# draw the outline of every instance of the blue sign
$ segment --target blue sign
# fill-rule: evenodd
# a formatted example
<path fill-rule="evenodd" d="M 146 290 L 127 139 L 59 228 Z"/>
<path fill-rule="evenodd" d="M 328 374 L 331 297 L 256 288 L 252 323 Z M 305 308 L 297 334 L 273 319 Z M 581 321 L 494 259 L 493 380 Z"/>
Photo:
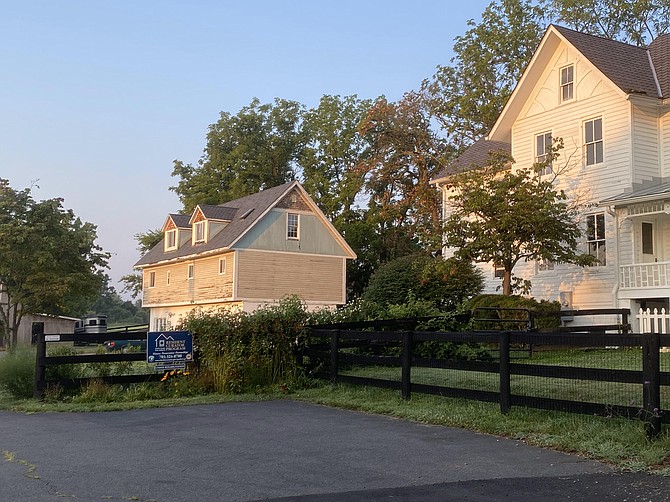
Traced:
<path fill-rule="evenodd" d="M 164 332 L 149 332 L 147 335 L 147 363 L 172 363 L 191 362 L 193 359 L 192 336 L 190 332 L 186 331 L 168 331 Z"/>

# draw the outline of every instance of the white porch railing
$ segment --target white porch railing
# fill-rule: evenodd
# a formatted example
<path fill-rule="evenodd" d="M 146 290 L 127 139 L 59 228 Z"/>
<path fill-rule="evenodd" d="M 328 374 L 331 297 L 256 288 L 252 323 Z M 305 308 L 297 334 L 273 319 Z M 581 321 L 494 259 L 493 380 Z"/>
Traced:
<path fill-rule="evenodd" d="M 639 331 L 641 333 L 657 333 L 666 334 L 670 333 L 670 312 L 667 312 L 663 307 L 659 313 L 658 309 L 653 309 L 653 313 L 650 308 L 645 310 L 640 309 L 636 317 L 638 321 Z"/>
<path fill-rule="evenodd" d="M 654 263 L 627 265 L 620 266 L 620 287 L 623 289 L 636 288 L 661 288 L 670 286 L 670 262 L 657 262 Z"/>

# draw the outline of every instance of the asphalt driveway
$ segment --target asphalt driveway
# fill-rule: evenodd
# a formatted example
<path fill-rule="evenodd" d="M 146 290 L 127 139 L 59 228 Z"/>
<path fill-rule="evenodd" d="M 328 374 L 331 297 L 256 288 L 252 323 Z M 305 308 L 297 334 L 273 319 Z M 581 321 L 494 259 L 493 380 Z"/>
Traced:
<path fill-rule="evenodd" d="M 363 501 L 374 500 L 414 501 L 499 500 L 530 501 L 601 500 L 670 501 L 670 479 L 641 474 L 617 474 L 603 464 L 509 440 L 443 427 L 425 425 L 383 417 L 290 401 L 250 402 L 117 412 L 57 414 L 17 414 L 0 411 L 0 447 L 3 457 L 0 467 L 0 501 L 155 501 L 159 502 L 281 500 L 310 501 Z"/>

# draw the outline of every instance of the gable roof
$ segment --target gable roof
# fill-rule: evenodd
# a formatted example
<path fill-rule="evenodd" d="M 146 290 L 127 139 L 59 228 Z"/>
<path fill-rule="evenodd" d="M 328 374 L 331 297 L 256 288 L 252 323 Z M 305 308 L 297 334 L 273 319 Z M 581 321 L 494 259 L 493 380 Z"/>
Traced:
<path fill-rule="evenodd" d="M 502 152 L 507 154 L 511 154 L 511 147 L 509 143 L 489 140 L 485 138 L 481 138 L 473 144 L 461 155 L 436 174 L 430 183 L 437 183 L 456 173 L 461 172 L 476 167 L 482 167 L 487 165 L 491 159 L 491 155 L 497 152 Z"/>
<path fill-rule="evenodd" d="M 163 239 L 142 257 L 134 266 L 139 268 L 164 261 L 177 259 L 209 252 L 229 249 L 236 243 L 268 212 L 286 195 L 295 188 L 299 190 L 316 215 L 323 221 L 348 255 L 353 259 L 357 256 L 342 237 L 327 219 L 298 182 L 294 181 L 266 189 L 251 195 L 227 202 L 221 206 L 209 205 L 198 205 L 193 214 L 200 210 L 204 216 L 210 219 L 229 221 L 223 230 L 213 236 L 205 243 L 191 246 L 191 238 L 177 249 L 165 252 Z M 190 221 L 192 217 L 186 216 Z M 190 228 L 190 223 L 185 226 Z"/>
<path fill-rule="evenodd" d="M 648 49 L 617 41 L 583 33 L 555 25 L 550 25 L 569 43 L 609 79 L 626 94 L 642 94 L 656 98 L 661 98 L 661 92 L 657 84 L 654 67 Z M 668 61 L 656 61 L 664 66 Z"/>
<path fill-rule="evenodd" d="M 170 222 L 172 222 L 176 228 L 186 229 L 190 229 L 191 225 L 190 224 L 190 217 L 187 215 L 176 213 L 170 213 L 167 218 L 162 228 L 162 232 L 166 230 Z"/>
<path fill-rule="evenodd" d="M 670 61 L 664 56 L 670 53 L 670 40 L 660 36 L 649 48 L 641 47 L 580 32 L 552 24 L 547 29 L 538 47 L 493 127 L 488 138 L 500 141 L 508 141 L 511 124 L 519 114 L 525 102 L 524 89 L 531 88 L 541 77 L 545 67 L 537 61 L 556 50 L 561 43 L 567 44 L 584 57 L 585 61 L 604 76 L 618 91 L 623 97 L 630 95 L 641 95 L 658 99 L 669 96 L 670 86 Z M 667 87 L 661 86 L 657 77 L 660 72 Z"/>

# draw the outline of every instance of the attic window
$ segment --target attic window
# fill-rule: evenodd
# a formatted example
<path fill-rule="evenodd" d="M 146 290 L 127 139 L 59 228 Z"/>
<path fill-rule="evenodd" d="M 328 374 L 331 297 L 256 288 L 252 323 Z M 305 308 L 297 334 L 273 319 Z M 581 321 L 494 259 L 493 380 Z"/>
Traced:
<path fill-rule="evenodd" d="M 287 239 L 295 240 L 299 240 L 299 215 L 295 213 L 287 213 Z"/>
<path fill-rule="evenodd" d="M 561 68 L 560 73 L 560 82 L 561 98 L 561 102 L 564 102 L 572 100 L 574 96 L 574 65 L 571 65 Z"/>
<path fill-rule="evenodd" d="M 165 250 L 172 250 L 177 248 L 177 229 L 173 229 L 165 232 Z"/>

